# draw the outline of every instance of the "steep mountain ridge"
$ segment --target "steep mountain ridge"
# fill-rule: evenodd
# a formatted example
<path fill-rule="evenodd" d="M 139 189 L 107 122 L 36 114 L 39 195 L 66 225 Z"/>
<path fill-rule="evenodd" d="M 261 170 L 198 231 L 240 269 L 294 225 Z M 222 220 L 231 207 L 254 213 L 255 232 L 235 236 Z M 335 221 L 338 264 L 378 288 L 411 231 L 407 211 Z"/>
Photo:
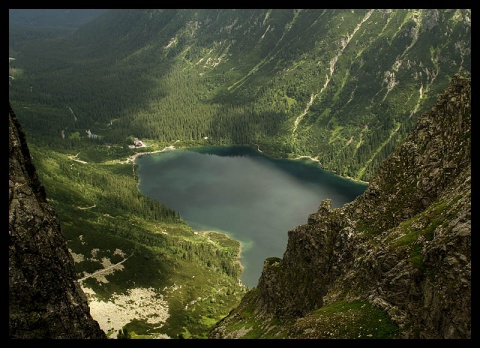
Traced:
<path fill-rule="evenodd" d="M 67 247 L 56 212 L 46 199 L 45 190 L 38 177 L 31 159 L 25 136 L 12 109 L 9 107 L 9 338 L 23 339 L 42 338 L 99 339 L 107 337 L 96 321 L 92 319 L 86 296 L 78 284 L 72 256 Z"/>
<path fill-rule="evenodd" d="M 471 338 L 471 87 L 469 78 L 456 76 L 431 111 L 423 114 L 415 128 L 400 147 L 384 161 L 363 195 L 341 208 L 333 209 L 329 200 L 323 201 L 317 212 L 309 216 L 308 223 L 289 231 L 288 245 L 283 259 L 267 259 L 257 288 L 247 293 L 239 307 L 230 313 L 210 334 L 210 338 L 265 338 L 275 336 L 294 338 L 356 338 L 352 332 L 364 337 L 381 338 L 381 333 L 368 329 L 364 313 L 360 310 L 356 321 L 348 315 L 328 319 L 322 308 L 333 308 L 340 303 L 362 301 L 365 310 L 372 306 L 383 311 L 399 330 L 393 337 L 410 338 Z M 342 310 L 331 310 L 338 315 Z"/>

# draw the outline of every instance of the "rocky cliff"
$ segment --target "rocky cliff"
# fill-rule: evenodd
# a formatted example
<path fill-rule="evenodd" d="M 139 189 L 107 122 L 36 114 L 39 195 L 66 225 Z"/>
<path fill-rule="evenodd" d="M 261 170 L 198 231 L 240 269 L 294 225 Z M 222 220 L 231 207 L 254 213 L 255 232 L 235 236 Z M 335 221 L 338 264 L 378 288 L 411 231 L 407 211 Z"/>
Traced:
<path fill-rule="evenodd" d="M 26 143 L 25 136 L 11 108 L 9 106 L 9 338 L 21 339 L 38 338 L 48 338 L 71 339 L 77 338 L 94 339 L 107 338 L 98 323 L 92 319 L 86 297 L 76 280 L 73 259 L 66 245 L 66 240 L 62 233 L 59 221 L 51 205 L 47 202 L 44 188 L 39 181 Z"/>
<path fill-rule="evenodd" d="M 363 195 L 340 208 L 333 209 L 329 200 L 323 201 L 316 213 L 310 215 L 307 223 L 288 232 L 288 243 L 283 259 L 275 258 L 267 259 L 257 287 L 246 294 L 240 305 L 218 324 L 210 334 L 212 338 L 471 338 L 471 87 L 469 78 L 455 76 L 432 110 L 421 116 L 416 127 L 403 144 L 383 162 Z"/>

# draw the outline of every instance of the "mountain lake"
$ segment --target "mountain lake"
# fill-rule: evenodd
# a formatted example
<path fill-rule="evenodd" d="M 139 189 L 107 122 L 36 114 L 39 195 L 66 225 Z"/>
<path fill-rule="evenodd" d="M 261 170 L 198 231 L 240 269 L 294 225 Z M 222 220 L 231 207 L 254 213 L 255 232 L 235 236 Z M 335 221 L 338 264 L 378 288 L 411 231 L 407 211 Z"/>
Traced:
<path fill-rule="evenodd" d="M 134 163 L 138 164 L 139 188 L 144 194 L 175 210 L 196 231 L 215 231 L 224 233 L 241 242 L 242 250 L 240 262 L 244 268 L 241 279 L 244 284 L 251 288 L 257 286 L 263 267 L 264 260 L 269 257 L 277 257 L 282 258 L 287 246 L 288 231 L 307 222 L 308 215 L 317 211 L 320 204 L 324 199 L 331 199 L 333 207 L 339 207 L 353 200 L 364 192 L 367 185 L 338 176 L 322 169 L 318 163 L 309 159 L 292 160 L 271 158 L 250 147 L 207 147 L 170 150 L 138 157 Z"/>

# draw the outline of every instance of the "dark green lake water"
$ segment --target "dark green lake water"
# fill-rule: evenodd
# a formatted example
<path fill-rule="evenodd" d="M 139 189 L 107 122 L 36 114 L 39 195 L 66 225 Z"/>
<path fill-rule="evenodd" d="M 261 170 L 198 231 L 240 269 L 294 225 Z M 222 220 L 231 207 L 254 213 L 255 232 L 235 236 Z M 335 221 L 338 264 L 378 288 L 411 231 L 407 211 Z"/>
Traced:
<path fill-rule="evenodd" d="M 143 193 L 175 210 L 196 230 L 213 230 L 225 233 L 241 242 L 243 250 L 241 260 L 244 270 L 240 280 L 249 287 L 257 286 L 265 258 L 274 256 L 282 258 L 286 249 L 289 230 L 306 223 L 309 214 L 316 212 L 323 199 L 330 198 L 335 208 L 353 200 L 366 189 L 366 185 L 345 179 L 323 170 L 314 162 L 307 160 L 290 160 L 269 158 L 252 149 L 244 147 L 209 147 L 185 150 L 173 150 L 139 157 L 136 161 L 140 180 L 139 188 Z"/>

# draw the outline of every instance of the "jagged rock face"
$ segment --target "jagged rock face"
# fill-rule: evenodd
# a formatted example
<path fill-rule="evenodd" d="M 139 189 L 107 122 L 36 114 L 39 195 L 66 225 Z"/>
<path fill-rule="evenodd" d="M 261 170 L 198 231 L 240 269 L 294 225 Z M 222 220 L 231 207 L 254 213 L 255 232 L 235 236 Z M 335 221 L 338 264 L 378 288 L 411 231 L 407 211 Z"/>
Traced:
<path fill-rule="evenodd" d="M 455 78 L 449 88 L 439 99 L 436 106 L 429 112 L 423 115 L 419 120 L 416 128 L 407 138 L 400 148 L 392 154 L 379 169 L 363 196 L 359 198 L 358 214 L 354 214 L 355 219 L 361 219 L 364 225 L 368 225 L 372 232 L 380 232 L 397 225 L 401 222 L 412 217 L 425 209 L 461 174 L 463 170 L 471 165 L 471 137 L 470 87 L 465 85 L 464 80 Z"/>
<path fill-rule="evenodd" d="M 333 209 L 329 200 L 323 201 L 317 212 L 309 216 L 308 223 L 289 231 L 288 245 L 283 259 L 273 264 L 266 262 L 255 295 L 246 296 L 239 307 L 221 322 L 210 334 L 211 338 L 242 337 L 229 329 L 244 308 L 250 306 L 262 322 L 284 321 L 289 338 L 325 338 L 318 325 L 306 327 L 304 318 L 315 310 L 341 300 L 364 300 L 384 311 L 399 328 L 402 338 L 471 338 L 471 80 L 456 75 L 431 112 L 422 115 L 416 128 L 393 154 L 384 161 L 362 196 L 338 209 Z"/>
<path fill-rule="evenodd" d="M 11 108 L 9 108 L 9 338 L 29 339 L 46 338 L 71 339 L 75 338 L 90 339 L 107 338 L 98 323 L 92 318 L 86 297 L 76 280 L 73 259 L 66 245 L 66 240 L 61 231 L 60 223 L 52 206 L 47 202 L 44 189 L 38 178 L 28 150 L 24 134 Z"/>

